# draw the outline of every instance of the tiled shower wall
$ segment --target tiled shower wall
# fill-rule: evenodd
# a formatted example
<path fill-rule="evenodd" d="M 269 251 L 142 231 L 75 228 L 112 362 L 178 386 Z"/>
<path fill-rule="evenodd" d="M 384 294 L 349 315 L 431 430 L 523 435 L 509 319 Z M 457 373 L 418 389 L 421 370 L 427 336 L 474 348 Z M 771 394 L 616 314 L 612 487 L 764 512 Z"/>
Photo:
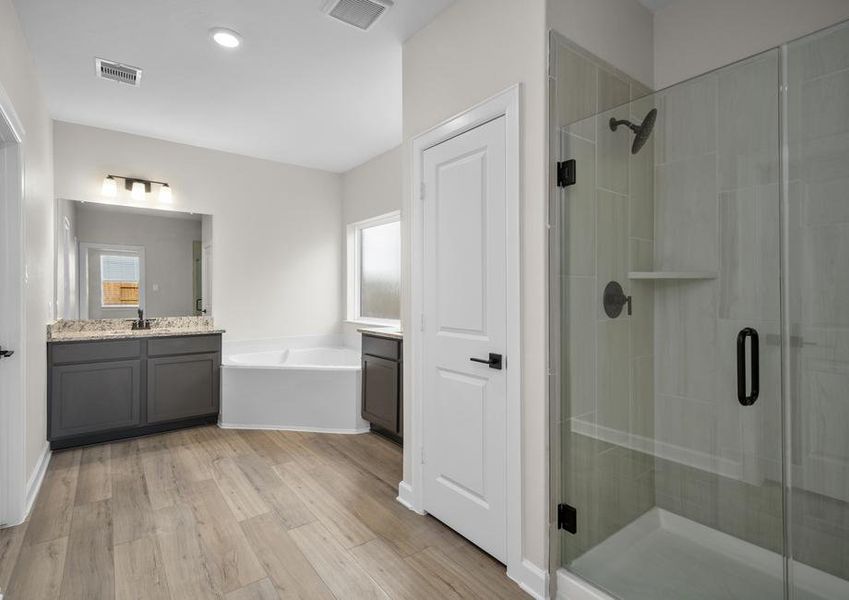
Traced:
<path fill-rule="evenodd" d="M 611 133 L 608 124 L 609 117 L 632 118 L 628 102 L 646 95 L 649 89 L 556 35 L 552 39 L 553 84 L 552 121 L 557 124 L 555 137 L 562 146 L 553 148 L 552 161 L 562 156 L 577 160 L 577 183 L 560 197 L 555 211 L 559 219 L 560 296 L 563 309 L 561 336 L 561 444 L 564 460 L 561 485 L 563 497 L 580 511 L 579 522 L 586 523 L 561 551 L 566 562 L 586 551 L 654 505 L 653 463 L 647 455 L 604 440 L 633 432 L 650 439 L 653 434 L 653 292 L 651 284 L 628 281 L 629 270 L 649 270 L 653 252 L 653 179 L 649 170 L 653 151 L 651 142 L 635 160 L 643 164 L 633 169 L 630 151 L 632 135 L 625 127 Z M 605 316 L 601 303 L 604 286 L 611 280 L 619 281 L 632 297 L 634 315 L 611 320 Z"/>

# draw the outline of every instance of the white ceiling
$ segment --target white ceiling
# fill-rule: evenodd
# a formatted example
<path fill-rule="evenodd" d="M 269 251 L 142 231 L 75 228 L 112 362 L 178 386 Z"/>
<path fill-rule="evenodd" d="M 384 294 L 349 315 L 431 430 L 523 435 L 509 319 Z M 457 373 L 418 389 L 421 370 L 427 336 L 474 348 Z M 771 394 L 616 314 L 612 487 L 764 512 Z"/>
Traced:
<path fill-rule="evenodd" d="M 53 118 L 342 173 L 401 142 L 402 81 L 401 43 L 443 11 L 454 0 L 395 0 L 395 6 L 368 33 L 329 18 L 321 10 L 325 0 L 14 0 L 30 46 Z M 143 68 L 140 89 L 99 79 L 94 69 L 95 56 Z M 208 29 L 218 26 L 231 28 L 243 35 L 243 45 L 237 50 L 222 49 L 210 41 Z"/>

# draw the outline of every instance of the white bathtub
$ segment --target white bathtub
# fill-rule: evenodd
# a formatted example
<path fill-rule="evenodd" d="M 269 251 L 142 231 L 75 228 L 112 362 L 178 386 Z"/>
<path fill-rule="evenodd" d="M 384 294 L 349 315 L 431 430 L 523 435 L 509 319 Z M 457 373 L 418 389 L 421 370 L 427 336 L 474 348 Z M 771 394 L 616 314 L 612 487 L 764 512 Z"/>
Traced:
<path fill-rule="evenodd" d="M 226 349 L 221 371 L 222 375 L 220 426 L 227 428 L 292 430 L 337 433 L 362 433 L 368 431 L 370 425 L 360 417 L 360 354 L 356 351 L 345 347 L 268 348 L 266 344 L 260 351 L 247 346 Z"/>

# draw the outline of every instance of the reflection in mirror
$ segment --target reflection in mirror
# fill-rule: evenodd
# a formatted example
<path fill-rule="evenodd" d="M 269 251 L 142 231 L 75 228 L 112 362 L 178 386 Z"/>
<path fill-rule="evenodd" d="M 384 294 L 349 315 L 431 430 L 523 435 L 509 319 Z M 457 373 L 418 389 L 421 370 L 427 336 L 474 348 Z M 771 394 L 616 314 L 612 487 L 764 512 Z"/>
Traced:
<path fill-rule="evenodd" d="M 70 320 L 135 318 L 139 309 L 143 310 L 146 317 L 211 316 L 210 282 L 212 242 L 211 216 L 104 204 L 59 200 L 57 204 L 56 305 L 57 318 Z"/>

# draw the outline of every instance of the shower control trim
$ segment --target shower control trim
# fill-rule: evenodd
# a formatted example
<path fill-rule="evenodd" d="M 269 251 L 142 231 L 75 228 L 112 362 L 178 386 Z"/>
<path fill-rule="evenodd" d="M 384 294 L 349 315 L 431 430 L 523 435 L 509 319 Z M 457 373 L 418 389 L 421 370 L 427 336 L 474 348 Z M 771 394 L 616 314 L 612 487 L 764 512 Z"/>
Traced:
<path fill-rule="evenodd" d="M 626 296 L 620 283 L 615 281 L 611 281 L 605 287 L 603 294 L 603 306 L 605 313 L 611 320 L 619 317 L 626 306 L 628 315 L 632 315 L 632 300 L 631 296 Z"/>

